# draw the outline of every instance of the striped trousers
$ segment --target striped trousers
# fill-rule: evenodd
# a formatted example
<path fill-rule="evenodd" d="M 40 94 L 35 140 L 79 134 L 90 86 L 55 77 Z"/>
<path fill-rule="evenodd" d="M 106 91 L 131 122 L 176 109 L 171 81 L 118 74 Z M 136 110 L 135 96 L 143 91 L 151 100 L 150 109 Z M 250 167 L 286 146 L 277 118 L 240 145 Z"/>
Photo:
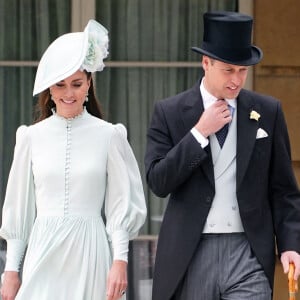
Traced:
<path fill-rule="evenodd" d="M 180 287 L 179 287 L 173 300 L 272 300 L 272 293 L 269 282 L 260 264 L 253 253 L 244 233 L 228 233 L 223 234 L 204 234 Z"/>

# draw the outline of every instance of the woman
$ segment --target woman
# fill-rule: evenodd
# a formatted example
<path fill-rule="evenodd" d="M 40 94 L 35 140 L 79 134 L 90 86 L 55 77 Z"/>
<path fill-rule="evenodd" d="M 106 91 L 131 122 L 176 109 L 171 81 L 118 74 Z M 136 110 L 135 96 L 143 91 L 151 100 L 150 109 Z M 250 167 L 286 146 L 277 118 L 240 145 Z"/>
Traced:
<path fill-rule="evenodd" d="M 0 234 L 7 242 L 7 259 L 1 292 L 2 300 L 68 300 L 107 300 L 124 299 L 127 285 L 127 263 L 128 241 L 136 236 L 145 219 L 146 209 L 140 174 L 132 151 L 127 141 L 125 127 L 119 124 L 113 125 L 101 119 L 102 114 L 95 97 L 91 72 L 100 71 L 104 68 L 103 59 L 108 56 L 107 48 L 108 44 L 107 29 L 92 19 L 83 32 L 65 34 L 54 41 L 45 52 L 38 66 L 33 95 L 39 94 L 38 107 L 38 122 L 28 127 L 22 126 L 18 129 L 13 163 L 10 172 L 3 212 L 3 221 Z M 20 264 L 28 243 L 28 248 L 25 256 L 21 285 L 19 277 Z M 102 209 L 105 214 L 105 226 L 101 216 Z"/>

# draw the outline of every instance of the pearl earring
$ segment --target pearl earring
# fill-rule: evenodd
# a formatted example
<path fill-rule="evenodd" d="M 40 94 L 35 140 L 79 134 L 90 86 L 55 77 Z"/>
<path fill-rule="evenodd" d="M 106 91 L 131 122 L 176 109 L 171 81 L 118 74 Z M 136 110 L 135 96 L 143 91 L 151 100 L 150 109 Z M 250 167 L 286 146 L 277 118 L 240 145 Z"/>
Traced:
<path fill-rule="evenodd" d="M 88 97 L 88 93 L 85 98 L 85 102 L 88 102 L 89 101 Z"/>

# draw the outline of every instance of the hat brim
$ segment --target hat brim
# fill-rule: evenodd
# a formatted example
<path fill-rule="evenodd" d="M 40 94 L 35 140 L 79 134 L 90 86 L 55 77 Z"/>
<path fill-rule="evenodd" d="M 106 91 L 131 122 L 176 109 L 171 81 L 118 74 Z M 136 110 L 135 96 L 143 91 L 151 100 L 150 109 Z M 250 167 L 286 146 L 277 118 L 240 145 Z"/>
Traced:
<path fill-rule="evenodd" d="M 249 66 L 254 65 L 260 62 L 263 56 L 261 49 L 255 46 L 252 46 L 251 49 L 251 57 L 245 60 L 239 60 L 241 61 L 235 60 L 236 61 L 230 60 L 228 60 L 221 57 L 217 56 L 212 53 L 198 47 L 193 47 L 191 48 L 193 51 L 220 61 L 231 64 L 236 65 L 245 66 Z"/>
<path fill-rule="evenodd" d="M 108 43 L 107 30 L 101 24 L 94 20 L 89 20 L 89 21 L 83 32 L 76 32 L 63 34 L 50 44 L 44 53 L 40 61 L 37 69 L 33 92 L 33 97 L 60 81 L 70 76 L 79 70 L 81 71 L 85 70 L 89 72 L 92 72 L 103 69 L 103 60 L 107 55 L 109 51 L 104 51 L 101 47 L 103 43 Z M 93 43 L 94 42 L 92 51 L 88 58 L 88 63 L 83 64 L 86 58 L 88 50 L 90 37 Z M 100 52 L 104 56 L 94 55 L 96 51 Z M 95 68 L 92 71 L 91 68 Z"/>
<path fill-rule="evenodd" d="M 52 42 L 44 53 L 40 61 L 37 69 L 33 92 L 33 96 L 34 96 L 60 81 L 70 76 L 80 69 L 85 56 L 88 43 L 88 37 L 86 32 L 76 32 L 74 33 L 68 33 L 61 36 Z"/>

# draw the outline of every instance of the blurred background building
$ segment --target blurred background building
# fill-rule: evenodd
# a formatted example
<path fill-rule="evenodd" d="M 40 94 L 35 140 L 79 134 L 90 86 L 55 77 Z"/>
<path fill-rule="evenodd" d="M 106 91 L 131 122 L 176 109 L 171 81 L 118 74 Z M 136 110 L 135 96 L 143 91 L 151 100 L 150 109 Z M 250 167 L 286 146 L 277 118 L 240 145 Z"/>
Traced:
<path fill-rule="evenodd" d="M 37 98 L 32 96 L 34 78 L 39 59 L 44 51 L 53 40 L 61 34 L 73 31 L 82 31 L 90 17 L 102 23 L 109 31 L 110 41 L 110 54 L 104 71 L 96 75 L 95 79 L 97 94 L 105 113 L 105 119 L 114 123 L 122 123 L 128 128 L 128 137 L 138 161 L 144 182 L 144 186 L 148 207 L 148 218 L 141 232 L 141 236 L 130 244 L 129 273 L 129 283 L 128 300 L 147 300 L 151 298 L 151 291 L 153 264 L 155 258 L 156 240 L 167 199 L 159 199 L 150 192 L 146 185 L 143 160 L 146 140 L 146 133 L 154 101 L 173 95 L 192 86 L 203 73 L 201 67 L 200 56 L 189 49 L 193 46 L 200 46 L 203 31 L 202 16 L 206 10 L 227 10 L 243 12 L 254 16 L 254 43 L 264 50 L 264 58 L 259 65 L 250 70 L 247 87 L 262 93 L 273 95 L 281 100 L 287 121 L 291 140 L 293 166 L 300 183 L 300 141 L 299 136 L 300 114 L 300 44 L 298 14 L 300 10 L 300 2 L 296 0 L 167 0 L 0 0 L 0 207 L 2 207 L 8 174 L 12 160 L 16 128 L 22 124 L 32 124 L 34 106 Z M 278 263 L 276 271 L 275 288 L 275 300 L 287 299 L 287 279 Z M 3 269 L 6 245 L 4 241 L 0 241 L 0 273 Z"/>

